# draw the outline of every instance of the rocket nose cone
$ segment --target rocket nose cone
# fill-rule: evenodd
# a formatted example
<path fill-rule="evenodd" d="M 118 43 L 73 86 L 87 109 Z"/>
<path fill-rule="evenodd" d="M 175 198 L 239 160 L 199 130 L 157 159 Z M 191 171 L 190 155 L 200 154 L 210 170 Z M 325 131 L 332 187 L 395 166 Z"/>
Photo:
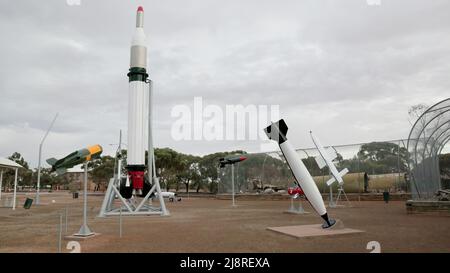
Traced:
<path fill-rule="evenodd" d="M 144 24 L 143 20 L 144 14 L 142 6 L 139 6 L 137 11 L 136 20 L 136 27 L 140 27 L 142 28 L 143 26 L 143 22 Z"/>
<path fill-rule="evenodd" d="M 137 11 L 136 18 L 136 27 L 144 27 L 144 8 L 141 6 L 140 5 Z"/>

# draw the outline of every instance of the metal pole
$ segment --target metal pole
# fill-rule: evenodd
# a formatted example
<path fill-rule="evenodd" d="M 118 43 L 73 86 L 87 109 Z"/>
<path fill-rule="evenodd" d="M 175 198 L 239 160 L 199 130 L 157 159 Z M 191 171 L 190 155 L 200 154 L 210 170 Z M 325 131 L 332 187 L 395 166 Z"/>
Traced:
<path fill-rule="evenodd" d="M 61 249 L 62 235 L 62 213 L 60 213 L 59 216 L 60 216 L 59 219 L 60 217 L 59 228 L 58 243 L 58 253 L 61 253 Z"/>
<path fill-rule="evenodd" d="M 83 213 L 83 224 L 86 225 L 87 225 L 87 170 L 88 166 L 86 161 L 84 164 L 85 169 L 84 172 L 84 188 Z"/>
<path fill-rule="evenodd" d="M 398 147 L 397 154 L 398 152 L 397 159 L 398 166 L 397 173 L 398 171 L 397 184 L 397 190 L 396 188 L 397 192 L 399 189 L 398 189 L 400 185 L 400 140 L 398 143 Z"/>
<path fill-rule="evenodd" d="M 118 185 L 120 186 L 121 180 L 121 174 L 122 156 L 121 147 L 122 137 L 122 133 L 120 129 L 119 138 L 119 144 L 118 148 L 119 152 L 118 158 L 119 156 L 118 162 L 117 177 L 118 181 Z"/>
<path fill-rule="evenodd" d="M 360 172 L 360 160 L 358 156 L 358 162 L 357 160 L 358 168 L 357 166 L 358 176 L 358 202 L 362 201 L 361 200 L 361 187 Z"/>
<path fill-rule="evenodd" d="M 89 236 L 94 234 L 89 228 L 87 224 L 87 181 L 88 177 L 87 174 L 88 164 L 87 160 L 84 164 L 84 197 L 83 204 L 83 224 L 77 234 L 74 235 L 79 236 Z"/>
<path fill-rule="evenodd" d="M 38 205 L 40 204 L 40 182 L 41 166 L 42 148 L 44 142 L 56 119 L 58 115 L 58 113 L 57 112 L 54 118 L 46 132 L 39 146 L 39 150 L 38 167 L 37 190 L 36 188 L 36 200 L 35 204 Z"/>
<path fill-rule="evenodd" d="M 122 238 L 122 207 L 120 207 L 119 222 L 119 237 Z"/>
<path fill-rule="evenodd" d="M 234 182 L 234 164 L 231 164 L 231 169 L 232 167 L 231 171 L 232 173 L 231 177 L 232 175 L 232 205 L 234 208 L 235 204 L 235 197 Z"/>
<path fill-rule="evenodd" d="M 148 177 L 149 183 L 153 184 L 152 176 L 153 178 L 153 145 L 152 140 L 153 142 L 152 135 L 152 106 L 152 82 L 153 81 L 149 80 L 149 88 L 148 115 L 148 152 L 147 156 L 148 166 Z M 156 174 L 156 169 L 155 172 Z"/>
<path fill-rule="evenodd" d="M 2 188 L 3 174 L 3 170 L 1 170 L 0 175 L 0 201 L 1 199 L 2 192 Z"/>
<path fill-rule="evenodd" d="M 18 168 L 16 168 L 15 171 L 15 176 L 14 187 L 13 202 L 13 208 L 11 209 L 15 210 L 16 206 L 16 200 L 17 184 Z"/>
<path fill-rule="evenodd" d="M 330 185 L 329 188 L 330 192 L 329 197 L 329 207 L 334 207 L 333 196 L 332 185 Z"/>
<path fill-rule="evenodd" d="M 67 234 L 68 230 L 68 209 L 66 206 L 65 211 L 65 234 Z"/>
<path fill-rule="evenodd" d="M 156 191 L 158 194 L 158 198 L 160 203 L 161 209 L 161 216 L 168 216 L 169 214 L 165 205 L 164 199 L 161 193 L 161 187 L 160 189 L 159 179 L 156 174 L 156 166 L 154 153 L 153 140 L 153 130 L 152 123 L 153 125 L 152 119 L 153 119 L 152 115 L 153 109 L 152 105 L 153 97 L 153 82 L 149 80 L 149 102 L 148 109 L 149 113 L 148 114 L 148 171 L 149 183 L 156 183 Z"/>

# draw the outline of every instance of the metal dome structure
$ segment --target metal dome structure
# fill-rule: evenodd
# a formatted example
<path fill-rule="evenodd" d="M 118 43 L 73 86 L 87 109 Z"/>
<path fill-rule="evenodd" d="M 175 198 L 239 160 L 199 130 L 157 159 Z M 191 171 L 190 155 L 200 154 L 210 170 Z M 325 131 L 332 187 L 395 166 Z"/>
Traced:
<path fill-rule="evenodd" d="M 416 121 L 411 130 L 408 138 L 407 147 L 409 155 L 409 160 L 410 180 L 412 196 L 414 200 L 422 199 L 432 199 L 438 190 L 442 188 L 439 165 L 439 156 L 446 145 L 450 140 L 450 97 L 437 103 L 426 110 Z"/>

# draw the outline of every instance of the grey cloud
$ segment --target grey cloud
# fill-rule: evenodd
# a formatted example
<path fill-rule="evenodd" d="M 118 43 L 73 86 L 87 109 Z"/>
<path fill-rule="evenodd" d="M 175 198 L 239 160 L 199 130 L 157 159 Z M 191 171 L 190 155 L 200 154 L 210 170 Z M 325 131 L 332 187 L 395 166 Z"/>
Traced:
<path fill-rule="evenodd" d="M 3 38 L 0 48 L 0 155 L 5 156 L 18 149 L 35 165 L 36 144 L 42 136 L 55 112 L 61 112 L 49 141 L 47 153 L 58 153 L 95 142 L 105 145 L 116 142 L 119 129 L 127 130 L 127 72 L 129 59 L 129 45 L 134 25 L 136 5 L 143 4 L 145 11 L 145 27 L 148 38 L 150 75 L 154 81 L 155 103 L 155 141 L 158 146 L 169 146 L 184 152 L 199 154 L 232 149 L 258 150 L 259 141 L 174 141 L 169 134 L 174 119 L 170 117 L 171 108 L 178 104 L 192 105 L 194 96 L 201 96 L 205 103 L 216 104 L 224 108 L 226 104 L 279 104 L 282 114 L 294 124 L 292 131 L 296 146 L 311 146 L 305 131 L 315 128 L 325 143 L 346 143 L 406 137 L 408 132 L 407 110 L 410 105 L 421 102 L 431 104 L 448 95 L 450 64 L 450 22 L 448 1 L 383 1 L 379 7 L 368 6 L 365 0 L 339 1 L 162 1 L 82 1 L 81 6 L 68 6 L 65 0 L 0 2 L 0 32 Z"/>

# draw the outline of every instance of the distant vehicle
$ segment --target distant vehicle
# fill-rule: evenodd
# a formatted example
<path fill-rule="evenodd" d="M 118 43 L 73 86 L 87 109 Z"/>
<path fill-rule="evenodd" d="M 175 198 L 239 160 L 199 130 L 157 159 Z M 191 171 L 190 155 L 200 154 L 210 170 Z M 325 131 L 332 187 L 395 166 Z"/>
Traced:
<path fill-rule="evenodd" d="M 178 197 L 176 193 L 172 192 L 161 192 L 162 197 L 165 198 L 169 198 L 167 199 L 171 202 L 177 201 L 181 201 L 181 197 Z M 157 197 L 158 197 L 158 193 L 155 193 L 154 196 Z"/>
<path fill-rule="evenodd" d="M 78 150 L 72 153 L 61 159 L 51 158 L 46 160 L 48 164 L 52 166 L 51 172 L 56 171 L 57 175 L 61 175 L 67 172 L 67 169 L 71 168 L 77 165 L 96 158 L 99 158 L 103 150 L 101 146 L 97 144 L 97 145 L 90 146 L 86 148 Z"/>

